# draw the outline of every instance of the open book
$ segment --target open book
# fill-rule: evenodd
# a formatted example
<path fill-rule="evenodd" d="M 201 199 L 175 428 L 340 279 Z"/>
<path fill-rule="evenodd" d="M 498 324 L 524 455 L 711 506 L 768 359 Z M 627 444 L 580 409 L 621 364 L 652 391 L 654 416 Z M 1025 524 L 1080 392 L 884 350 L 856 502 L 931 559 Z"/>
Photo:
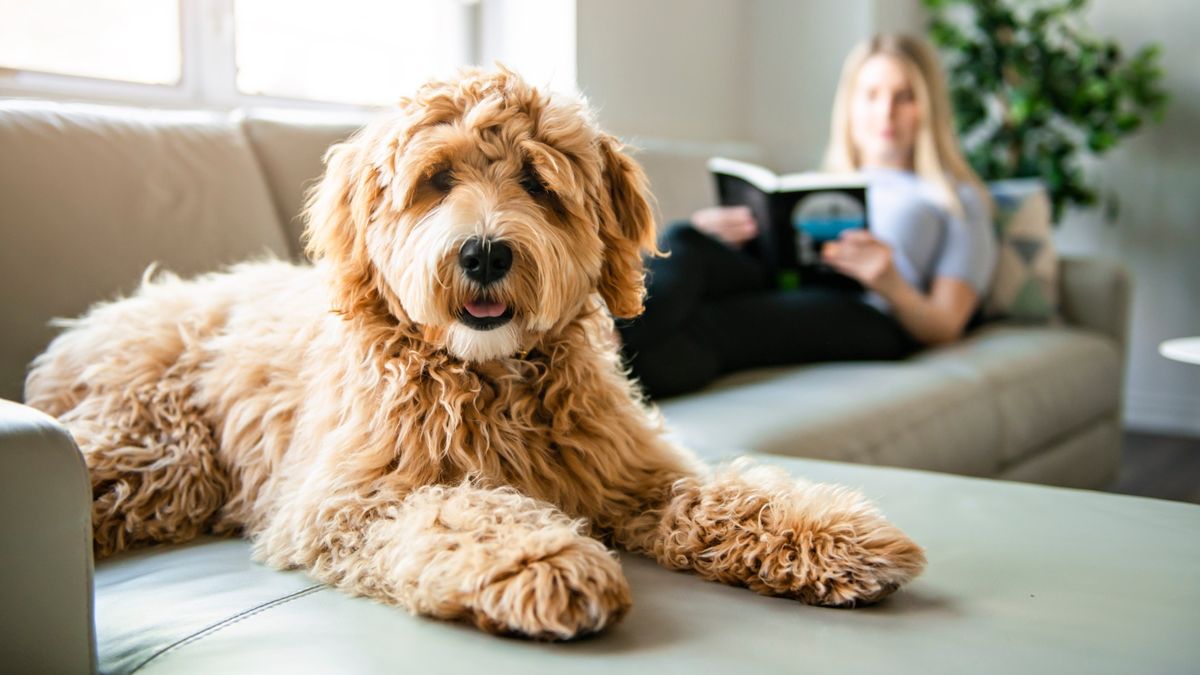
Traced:
<path fill-rule="evenodd" d="M 762 166 L 720 157 L 709 159 L 708 167 L 715 177 L 719 202 L 725 206 L 744 205 L 749 207 L 759 226 L 758 239 L 748 244 L 748 251 L 759 256 L 780 288 L 792 288 L 804 284 L 822 284 L 854 289 L 861 288 L 856 282 L 835 272 L 821 261 L 820 254 L 825 243 L 836 240 L 845 229 L 868 227 L 867 184 L 864 178 L 855 174 L 798 173 L 778 175 Z"/>

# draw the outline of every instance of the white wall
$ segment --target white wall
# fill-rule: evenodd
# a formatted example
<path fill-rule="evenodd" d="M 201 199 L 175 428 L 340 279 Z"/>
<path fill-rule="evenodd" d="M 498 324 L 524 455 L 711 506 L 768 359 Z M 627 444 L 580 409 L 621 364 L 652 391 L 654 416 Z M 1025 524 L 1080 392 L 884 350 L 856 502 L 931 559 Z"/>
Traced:
<path fill-rule="evenodd" d="M 599 108 L 601 124 L 644 145 L 676 144 L 695 152 L 716 154 L 729 147 L 758 147 L 766 160 L 780 170 L 812 168 L 818 164 L 828 135 L 829 111 L 842 60 L 853 44 L 877 30 L 921 31 L 925 17 L 918 0 L 577 0 L 580 87 Z M 1156 0 L 1151 4 L 1112 0 L 1093 0 L 1087 18 L 1096 33 L 1117 38 L 1130 51 L 1146 41 L 1162 41 L 1167 82 L 1174 98 L 1164 124 L 1141 132 L 1095 168 L 1102 182 L 1118 189 L 1123 209 L 1118 223 L 1105 225 L 1096 213 L 1071 213 L 1059 229 L 1058 244 L 1065 253 L 1101 256 L 1121 261 L 1130 270 L 1135 286 L 1125 413 L 1129 427 L 1200 434 L 1200 368 L 1165 360 L 1155 351 L 1162 338 L 1200 334 L 1200 125 L 1200 67 L 1191 46 L 1195 26 L 1200 26 L 1200 5 L 1187 0 Z"/>
<path fill-rule="evenodd" d="M 751 17 L 751 71 L 748 75 L 751 94 L 749 133 L 751 139 L 763 146 L 771 163 L 781 170 L 811 169 L 818 165 L 828 137 L 830 107 L 845 54 L 869 31 L 869 3 L 862 0 L 811 0 L 804 2 L 784 0 L 757 0 L 749 4 Z"/>
<path fill-rule="evenodd" d="M 1149 41 L 1163 44 L 1162 63 L 1171 98 L 1163 124 L 1144 129 L 1092 168 L 1103 186 L 1116 190 L 1122 207 L 1116 223 L 1105 223 L 1097 212 L 1070 213 L 1061 226 L 1056 242 L 1064 252 L 1101 256 L 1122 262 L 1132 274 L 1135 289 L 1131 325 L 1131 341 L 1126 384 L 1126 418 L 1128 427 L 1157 430 L 1174 430 L 1200 436 L 1200 367 L 1167 360 L 1157 353 L 1158 343 L 1172 337 L 1200 335 L 1200 62 L 1194 51 L 1195 28 L 1200 25 L 1200 5 L 1188 0 L 1156 0 L 1151 4 L 1112 0 L 1093 0 L 1088 13 L 1089 24 L 1098 34 L 1115 37 L 1129 53 Z"/>
<path fill-rule="evenodd" d="M 558 0 L 491 0 L 486 3 L 480 3 L 477 17 L 481 39 L 475 61 L 486 65 L 498 61 L 520 73 L 527 81 L 558 91 L 569 92 L 577 90 L 577 60 L 578 49 L 573 28 L 577 23 L 575 3 Z"/>
<path fill-rule="evenodd" d="M 600 122 L 612 132 L 656 145 L 666 140 L 691 149 L 742 147 L 749 141 L 761 149 L 765 159 L 783 169 L 808 168 L 818 163 L 827 136 L 829 109 L 842 59 L 852 46 L 875 30 L 918 30 L 924 21 L 919 0 L 576 0 L 579 87 L 598 110 Z"/>
<path fill-rule="evenodd" d="M 918 0 L 755 0 L 747 4 L 750 17 L 750 80 L 749 138 L 764 147 L 768 160 L 780 170 L 812 169 L 819 165 L 828 139 L 831 107 L 844 58 L 857 43 L 877 31 L 920 31 L 925 17 Z"/>
<path fill-rule="evenodd" d="M 711 142 L 743 139 L 748 121 L 743 113 L 748 91 L 746 83 L 748 30 L 745 4 L 740 0 L 577 0 L 578 83 L 581 90 L 598 109 L 600 124 L 621 136 Z"/>

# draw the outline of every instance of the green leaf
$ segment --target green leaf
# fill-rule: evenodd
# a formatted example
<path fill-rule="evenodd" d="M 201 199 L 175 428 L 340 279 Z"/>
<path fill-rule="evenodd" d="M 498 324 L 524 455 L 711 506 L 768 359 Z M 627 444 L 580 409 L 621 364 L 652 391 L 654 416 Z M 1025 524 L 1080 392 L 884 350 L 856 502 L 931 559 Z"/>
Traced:
<path fill-rule="evenodd" d="M 1127 135 L 1137 130 L 1141 124 L 1141 118 L 1133 114 L 1126 113 L 1117 117 L 1117 127 L 1122 134 Z"/>
<path fill-rule="evenodd" d="M 1033 103 L 1027 95 L 1023 92 L 1015 92 L 1010 100 L 1009 117 L 1012 123 L 1018 125 L 1023 124 L 1028 118 L 1033 108 Z"/>
<path fill-rule="evenodd" d="M 1079 167 L 1080 156 L 1107 152 L 1147 123 L 1161 121 L 1169 101 L 1161 64 L 1161 45 L 1149 44 L 1129 52 L 1117 42 L 1089 33 L 1084 17 L 1087 0 L 922 0 L 930 11 L 929 36 L 941 49 L 945 59 L 956 128 L 973 131 L 974 147 L 966 149 L 968 161 L 981 176 L 988 179 L 1034 174 L 1041 175 L 1050 190 L 1056 217 L 1071 204 L 1086 205 L 1097 201 L 1097 193 Z M 997 101 L 1005 112 L 1001 126 L 984 131 L 989 115 L 987 101 Z"/>
<path fill-rule="evenodd" d="M 1104 130 L 1096 130 L 1088 135 L 1088 146 L 1093 152 L 1100 153 L 1104 152 L 1113 147 L 1116 142 L 1116 136 Z"/>
<path fill-rule="evenodd" d="M 1099 79 L 1093 79 L 1088 81 L 1085 87 L 1086 95 L 1092 103 L 1102 101 L 1107 98 L 1112 90 L 1111 84 L 1105 80 Z"/>

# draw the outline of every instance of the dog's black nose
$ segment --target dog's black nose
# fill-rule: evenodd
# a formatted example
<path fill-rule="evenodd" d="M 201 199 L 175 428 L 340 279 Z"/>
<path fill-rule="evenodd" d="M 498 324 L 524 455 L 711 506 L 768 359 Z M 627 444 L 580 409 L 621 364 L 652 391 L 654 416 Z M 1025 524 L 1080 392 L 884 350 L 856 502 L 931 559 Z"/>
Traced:
<path fill-rule="evenodd" d="M 512 250 L 504 241 L 472 237 L 466 241 L 460 249 L 459 264 L 469 278 L 483 285 L 493 283 L 503 278 L 509 271 L 512 265 Z"/>

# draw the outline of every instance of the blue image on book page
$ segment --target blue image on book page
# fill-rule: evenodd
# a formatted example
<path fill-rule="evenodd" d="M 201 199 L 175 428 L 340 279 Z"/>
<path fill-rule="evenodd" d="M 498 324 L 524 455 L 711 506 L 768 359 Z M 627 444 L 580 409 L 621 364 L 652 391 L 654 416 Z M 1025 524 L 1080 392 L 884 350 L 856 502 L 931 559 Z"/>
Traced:
<path fill-rule="evenodd" d="M 836 191 L 817 191 L 800 199 L 792 211 L 792 224 L 796 231 L 805 235 L 817 244 L 837 239 L 843 231 L 849 229 L 864 228 L 866 223 L 866 214 L 862 202 L 848 194 Z"/>

